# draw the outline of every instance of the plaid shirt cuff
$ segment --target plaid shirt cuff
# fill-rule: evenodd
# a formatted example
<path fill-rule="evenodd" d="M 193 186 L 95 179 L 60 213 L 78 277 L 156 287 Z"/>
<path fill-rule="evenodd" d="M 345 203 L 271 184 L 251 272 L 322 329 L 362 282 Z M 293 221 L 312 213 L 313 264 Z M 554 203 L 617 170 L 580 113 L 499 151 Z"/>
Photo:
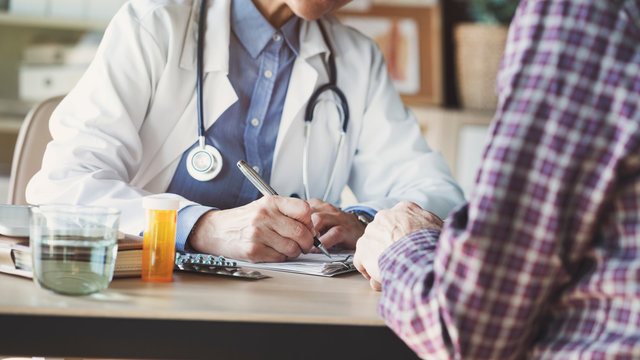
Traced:
<path fill-rule="evenodd" d="M 386 279 L 395 279 L 399 269 L 402 274 L 402 267 L 409 263 L 417 263 L 424 261 L 425 251 L 430 252 L 432 256 L 428 256 L 432 264 L 433 252 L 435 249 L 440 235 L 440 231 L 431 229 L 423 229 L 415 232 L 404 237 L 389 247 L 380 257 L 378 263 L 383 281 L 383 286 Z"/>
<path fill-rule="evenodd" d="M 387 249 L 379 259 L 379 266 L 382 279 L 382 294 L 378 307 L 378 312 L 388 325 L 418 356 L 440 359 L 452 358 L 451 348 L 443 331 L 438 303 L 433 293 L 432 287 L 434 282 L 433 262 L 440 232 L 436 230 L 420 230 L 402 238 Z"/>

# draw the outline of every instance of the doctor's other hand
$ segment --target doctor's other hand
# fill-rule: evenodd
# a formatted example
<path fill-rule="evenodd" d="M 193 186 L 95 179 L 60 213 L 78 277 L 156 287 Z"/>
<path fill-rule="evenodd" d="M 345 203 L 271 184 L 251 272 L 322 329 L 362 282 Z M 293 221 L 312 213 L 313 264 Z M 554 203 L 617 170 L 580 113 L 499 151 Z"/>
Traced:
<path fill-rule="evenodd" d="M 356 215 L 344 212 L 331 204 L 316 198 L 313 198 L 308 201 L 311 207 L 311 218 L 316 231 L 319 235 L 319 239 L 327 249 L 337 245 L 346 249 L 355 249 L 356 242 L 360 236 L 364 233 L 365 225 L 357 219 Z"/>
<path fill-rule="evenodd" d="M 265 196 L 244 206 L 226 210 L 213 210 L 206 213 L 198 220 L 189 239 L 191 246 L 198 252 L 209 253 L 252 262 L 279 262 L 299 256 L 302 252 L 307 253 L 313 246 L 313 226 L 311 220 L 311 210 L 307 202 L 299 199 L 276 196 Z"/>
<path fill-rule="evenodd" d="M 354 256 L 354 265 L 363 276 L 370 280 L 371 287 L 377 291 L 381 291 L 381 278 L 378 263 L 379 258 L 388 247 L 405 236 L 422 229 L 432 229 L 441 230 L 443 222 L 439 217 L 411 202 L 404 201 L 399 203 L 391 209 L 379 211 L 376 215 L 375 219 L 367 227 L 363 236 L 357 241 L 356 250 Z"/>

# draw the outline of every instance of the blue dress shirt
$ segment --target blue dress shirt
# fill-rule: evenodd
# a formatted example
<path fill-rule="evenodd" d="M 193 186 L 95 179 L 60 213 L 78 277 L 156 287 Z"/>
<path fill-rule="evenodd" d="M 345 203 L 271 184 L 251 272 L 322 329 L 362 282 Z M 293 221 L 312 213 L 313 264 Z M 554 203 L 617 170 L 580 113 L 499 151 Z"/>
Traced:
<path fill-rule="evenodd" d="M 270 179 L 274 149 L 293 64 L 299 52 L 299 19 L 295 16 L 277 30 L 263 17 L 251 0 L 234 0 L 231 6 L 231 30 L 229 56 L 229 79 L 239 99 L 226 110 L 206 132 L 206 142 L 219 150 L 223 159 L 223 169 L 212 181 L 203 182 L 193 179 L 186 170 L 186 156 L 198 143 L 194 143 L 183 155 L 169 186 L 167 192 L 178 194 L 202 205 L 184 207 L 178 214 L 176 236 L 176 251 L 190 250 L 186 243 L 191 230 L 201 215 L 213 209 L 229 209 L 247 204 L 260 197 L 259 191 L 236 169 L 236 162 L 242 159 L 255 168 L 266 182 Z M 375 211 L 369 207 L 355 206 L 344 211 L 361 211 L 373 218 Z M 204 97 L 216 95 L 204 93 Z"/>

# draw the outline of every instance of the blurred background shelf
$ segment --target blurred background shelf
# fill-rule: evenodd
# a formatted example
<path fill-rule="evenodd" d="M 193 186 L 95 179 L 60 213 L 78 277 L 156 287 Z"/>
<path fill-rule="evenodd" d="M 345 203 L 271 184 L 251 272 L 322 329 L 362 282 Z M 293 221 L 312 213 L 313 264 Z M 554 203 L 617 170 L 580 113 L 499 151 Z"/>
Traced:
<path fill-rule="evenodd" d="M 0 133 L 10 133 L 17 134 L 23 121 L 24 116 L 14 115 L 6 115 L 0 114 Z"/>
<path fill-rule="evenodd" d="M 23 58 L 26 49 L 35 44 L 78 44 L 89 34 L 101 34 L 103 28 L 99 26 L 90 26 L 74 20 L 55 19 L 30 17 L 19 15 L 13 15 L 0 12 L 0 57 L 0 99 L 16 102 L 20 100 L 20 85 L 19 80 L 21 65 L 25 65 Z"/>
<path fill-rule="evenodd" d="M 51 80 L 43 76 L 39 83 L 31 81 L 29 84 L 21 83 L 21 77 L 34 73 L 33 69 L 39 70 L 49 65 L 53 75 L 58 64 L 46 64 L 43 60 L 39 69 L 29 64 L 24 57 L 27 51 L 35 45 L 80 44 L 89 36 L 99 38 L 109 22 L 105 19 L 84 19 L 59 16 L 14 13 L 0 10 L 0 190 L 0 203 L 5 203 L 13 153 L 19 130 L 26 115 L 37 100 L 24 98 L 24 93 L 34 90 L 34 94 L 47 94 L 47 85 L 52 90 L 56 89 Z"/>
<path fill-rule="evenodd" d="M 466 198 L 468 198 L 473 188 L 477 171 L 481 163 L 482 153 L 494 113 L 489 110 L 478 110 L 448 109 L 436 107 L 412 106 L 411 108 L 420 124 L 421 130 L 432 150 L 440 152 L 449 166 L 454 177 L 463 189 Z"/>
<path fill-rule="evenodd" d="M 51 29 L 80 31 L 93 30 L 104 30 L 109 22 L 105 20 L 92 20 L 61 18 L 45 16 L 39 16 L 16 14 L 0 12 L 0 26 L 5 26 L 31 28 Z"/>

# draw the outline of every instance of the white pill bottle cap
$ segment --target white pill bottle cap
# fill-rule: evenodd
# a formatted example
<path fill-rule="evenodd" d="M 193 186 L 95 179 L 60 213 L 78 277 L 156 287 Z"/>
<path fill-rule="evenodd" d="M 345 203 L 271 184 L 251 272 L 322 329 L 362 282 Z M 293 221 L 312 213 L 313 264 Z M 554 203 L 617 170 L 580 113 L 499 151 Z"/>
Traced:
<path fill-rule="evenodd" d="M 178 210 L 180 205 L 180 200 L 177 196 L 169 194 L 155 194 L 153 195 L 145 196 L 142 201 L 142 205 L 144 209 L 153 210 Z"/>

